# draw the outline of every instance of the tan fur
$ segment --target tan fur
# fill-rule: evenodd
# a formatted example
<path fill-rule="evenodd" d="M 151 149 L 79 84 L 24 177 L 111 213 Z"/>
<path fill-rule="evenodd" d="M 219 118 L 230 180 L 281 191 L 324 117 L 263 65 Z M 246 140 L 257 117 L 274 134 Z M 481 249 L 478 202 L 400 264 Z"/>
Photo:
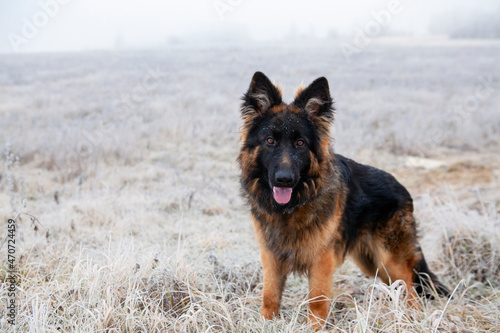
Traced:
<path fill-rule="evenodd" d="M 336 268 L 342 263 L 343 259 L 332 251 L 328 249 L 318 255 L 315 261 L 312 263 L 309 274 L 309 287 L 310 291 L 309 296 L 310 302 L 309 315 L 309 319 L 314 329 L 319 329 L 324 325 L 328 314 L 329 302 L 331 295 L 331 278 Z"/>
<path fill-rule="evenodd" d="M 296 100 L 300 94 L 305 88 L 305 87 L 303 80 L 297 89 L 296 89 L 294 97 Z"/>
<path fill-rule="evenodd" d="M 266 319 L 272 318 L 278 314 L 281 298 L 287 275 L 293 272 L 307 275 L 309 279 L 310 297 L 309 319 L 314 329 L 320 329 L 326 321 L 331 293 L 331 282 L 334 271 L 344 260 L 346 255 L 351 257 L 366 275 L 371 276 L 377 275 L 387 284 L 399 279 L 405 281 L 407 290 L 409 304 L 418 310 L 418 298 L 413 287 L 416 276 L 413 268 L 424 259 L 416 239 L 416 227 L 411 200 L 405 206 L 401 206 L 381 227 L 358 229 L 356 235 L 351 237 L 343 222 L 350 186 L 341 170 L 337 170 L 339 165 L 331 148 L 330 129 L 332 116 L 322 112 L 316 113 L 324 102 L 312 97 L 303 110 L 292 104 L 281 103 L 266 110 L 266 116 L 283 121 L 290 114 L 306 115 L 314 123 L 319 143 L 319 151 L 310 151 L 307 177 L 301 178 L 302 184 L 295 194 L 298 204 L 294 206 L 293 211 L 285 213 L 269 208 L 266 194 L 270 186 L 258 176 L 260 170 L 257 161 L 260 146 L 246 144 L 247 136 L 256 118 L 262 116 L 258 111 L 243 110 L 242 145 L 238 159 L 242 170 L 241 179 L 246 198 L 251 207 L 252 221 L 260 248 L 264 275 L 263 301 L 261 316 Z M 293 163 L 287 151 L 281 153 L 281 166 Z M 296 99 L 301 93 L 304 88 L 299 88 L 296 93 Z"/>

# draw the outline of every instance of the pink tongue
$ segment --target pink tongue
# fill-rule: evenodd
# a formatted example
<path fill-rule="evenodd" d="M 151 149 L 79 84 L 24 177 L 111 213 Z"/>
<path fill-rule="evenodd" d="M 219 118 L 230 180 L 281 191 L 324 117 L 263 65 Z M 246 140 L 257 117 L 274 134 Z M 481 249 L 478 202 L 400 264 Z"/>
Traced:
<path fill-rule="evenodd" d="M 292 188 L 282 187 L 273 187 L 273 190 L 274 198 L 278 204 L 285 204 L 289 202 L 291 198 L 292 191 L 293 189 Z"/>

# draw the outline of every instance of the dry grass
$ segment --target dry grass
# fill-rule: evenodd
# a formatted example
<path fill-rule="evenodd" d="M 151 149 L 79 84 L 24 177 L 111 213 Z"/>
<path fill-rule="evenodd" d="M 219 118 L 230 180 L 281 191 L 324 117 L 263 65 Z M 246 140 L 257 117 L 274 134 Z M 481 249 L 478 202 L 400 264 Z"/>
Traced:
<path fill-rule="evenodd" d="M 15 74 L 3 76 L 0 81 L 2 162 L 0 170 L 0 220 L 3 226 L 19 212 L 16 257 L 19 275 L 17 327 L 10 327 L 6 321 L 6 246 L 1 247 L 0 331 L 44 332 L 307 332 L 307 280 L 292 276 L 286 286 L 280 318 L 263 323 L 259 317 L 262 276 L 258 249 L 249 220 L 248 211 L 239 197 L 238 170 L 235 162 L 238 146 L 238 99 L 255 69 L 263 70 L 282 82 L 291 97 L 294 85 L 321 75 L 331 76 L 336 82 L 332 84 L 337 100 L 336 151 L 394 172 L 414 196 L 425 256 L 442 281 L 455 291 L 452 299 L 422 300 L 422 311 L 407 309 L 401 281 L 388 286 L 366 278 L 348 261 L 333 276 L 334 295 L 327 330 L 339 332 L 497 332 L 500 325 L 500 239 L 498 151 L 498 94 L 482 102 L 476 116 L 451 128 L 425 152 L 436 160 L 407 159 L 416 141 L 441 120 L 439 111 L 473 91 L 478 77 L 489 71 L 498 46 L 466 48 L 457 61 L 454 57 L 461 49 L 452 45 L 441 49 L 391 46 L 369 49 L 347 68 L 340 55 L 318 48 L 290 60 L 297 72 L 279 65 L 290 50 L 205 50 L 202 56 L 187 50 L 132 54 L 46 56 L 44 77 L 31 74 L 39 57 L 22 56 L 23 67 L 5 55 L 0 60 Z M 131 117 L 124 118 L 107 107 L 122 94 L 129 92 L 144 78 L 147 66 L 158 66 L 169 75 L 142 103 L 130 104 Z M 116 126 L 90 146 L 87 134 L 99 139 L 100 120 Z M 232 61 L 231 66 L 203 71 L 207 63 L 219 59 Z M 422 61 L 416 64 L 407 56 L 420 53 Z M 395 53 L 402 56 L 402 62 L 389 61 Z M 64 60 L 73 71 L 63 70 L 59 64 Z M 436 74 L 443 65 L 448 75 Z M 381 80 L 381 73 L 393 73 Z M 308 61 L 310 55 L 319 61 Z"/>
<path fill-rule="evenodd" d="M 132 238 L 120 240 L 103 237 L 101 246 L 94 247 L 64 240 L 65 235 L 45 237 L 40 231 L 25 230 L 25 239 L 19 264 L 19 289 L 18 294 L 20 305 L 17 330 L 29 332 L 50 331 L 72 331 L 87 332 L 110 331 L 139 332 L 201 332 L 214 331 L 237 332 L 309 332 L 306 320 L 307 296 L 307 282 L 297 277 L 291 279 L 287 286 L 281 318 L 273 322 L 260 322 L 259 317 L 259 293 L 262 287 L 261 271 L 257 261 L 244 265 L 224 266 L 216 248 L 206 249 L 195 257 L 190 257 L 186 242 L 180 240 L 177 249 L 153 254 L 148 247 L 137 246 Z M 494 332 L 500 325 L 500 296 L 498 282 L 498 258 L 500 238 L 498 233 L 486 233 L 484 229 L 467 230 L 467 225 L 486 223 L 498 226 L 498 218 L 469 212 L 450 204 L 434 203 L 425 214 L 436 210 L 447 216 L 463 214 L 453 227 L 447 227 L 441 250 L 433 264 L 438 267 L 445 283 L 456 289 L 452 299 L 423 300 L 423 312 L 407 308 L 403 283 L 399 280 L 388 286 L 363 278 L 349 262 L 334 276 L 336 296 L 332 301 L 329 329 L 348 332 L 435 332 L 438 327 L 439 331 L 456 332 Z M 2 329 L 8 331 L 10 327 L 3 322 Z M 28 222 L 23 218 L 20 224 Z"/>

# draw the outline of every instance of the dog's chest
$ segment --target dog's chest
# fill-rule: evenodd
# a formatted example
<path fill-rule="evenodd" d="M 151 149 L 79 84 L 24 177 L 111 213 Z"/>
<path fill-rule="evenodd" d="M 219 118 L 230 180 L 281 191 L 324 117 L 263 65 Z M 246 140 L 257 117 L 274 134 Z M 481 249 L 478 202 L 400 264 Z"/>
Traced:
<path fill-rule="evenodd" d="M 335 230 L 334 225 L 332 221 L 324 221 L 325 223 L 315 220 L 315 215 L 310 215 L 306 217 L 300 216 L 288 219 L 281 219 L 277 218 L 264 226 L 264 236 L 267 247 L 275 254 L 282 265 L 292 272 L 306 273 L 311 265 L 319 256 L 324 251 L 333 249 L 333 245 Z"/>

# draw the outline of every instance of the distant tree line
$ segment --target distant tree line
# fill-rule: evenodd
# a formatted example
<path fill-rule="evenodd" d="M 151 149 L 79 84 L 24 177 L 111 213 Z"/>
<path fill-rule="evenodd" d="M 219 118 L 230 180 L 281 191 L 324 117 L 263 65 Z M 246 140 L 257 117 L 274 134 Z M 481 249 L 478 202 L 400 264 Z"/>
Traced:
<path fill-rule="evenodd" d="M 465 17 L 461 15 L 452 15 L 444 17 L 435 18 L 431 24 L 431 33 L 446 34 L 453 38 L 500 38 L 500 9 L 495 12 L 492 12 L 477 14 Z"/>

